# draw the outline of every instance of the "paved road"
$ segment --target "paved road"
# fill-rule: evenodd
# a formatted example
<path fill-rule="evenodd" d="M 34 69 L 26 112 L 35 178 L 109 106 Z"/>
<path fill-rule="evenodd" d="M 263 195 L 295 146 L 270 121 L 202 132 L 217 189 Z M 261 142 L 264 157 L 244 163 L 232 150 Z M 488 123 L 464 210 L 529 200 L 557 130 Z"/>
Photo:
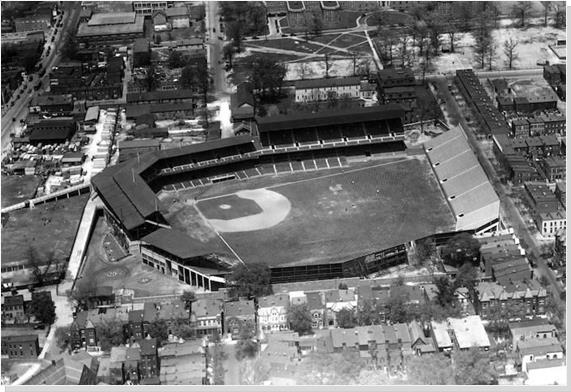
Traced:
<path fill-rule="evenodd" d="M 220 31 L 220 23 L 218 2 L 212 1 L 208 1 L 206 4 L 206 19 L 205 19 L 207 34 L 207 45 L 209 66 L 213 79 L 213 86 L 217 99 L 231 92 L 230 88 L 227 82 L 226 72 L 224 71 L 225 64 L 223 60 L 223 52 L 222 52 L 225 41 L 218 38 L 224 36 Z"/>
<path fill-rule="evenodd" d="M 461 125 L 473 150 L 476 152 L 478 159 L 500 199 L 500 206 L 502 219 L 513 227 L 516 234 L 519 238 L 524 240 L 529 246 L 527 252 L 532 255 L 536 262 L 541 275 L 548 278 L 552 292 L 555 293 L 554 298 L 555 302 L 563 313 L 565 310 L 565 303 L 560 299 L 561 289 L 552 270 L 547 266 L 545 262 L 540 256 L 539 244 L 537 242 L 534 235 L 528 230 L 525 221 L 509 196 L 505 186 L 500 181 L 495 169 L 484 152 L 481 145 L 477 140 L 466 121 L 460 109 L 456 100 L 452 95 L 446 86 L 445 78 L 432 78 L 441 85 L 440 89 L 446 96 L 446 100 L 452 103 L 454 109 L 459 115 Z"/>
<path fill-rule="evenodd" d="M 32 82 L 28 82 L 28 91 L 32 88 L 32 93 L 24 92 L 21 97 L 6 113 L 2 118 L 1 147 L 3 153 L 9 145 L 10 141 L 10 134 L 15 128 L 13 127 L 21 121 L 19 120 L 24 120 L 28 114 L 28 107 L 31 100 L 37 92 L 33 88 L 39 79 L 45 89 L 46 83 L 49 79 L 49 70 L 61 60 L 61 56 L 60 52 L 65 40 L 66 33 L 72 30 L 78 23 L 80 11 L 80 3 L 76 2 L 64 2 L 64 7 L 63 26 L 59 28 L 54 43 L 50 43 L 51 49 L 49 56 L 41 62 L 42 67 L 46 70 L 45 74 L 40 80 L 36 74 Z M 38 92 L 44 91 L 42 87 Z M 14 117 L 16 121 L 12 121 Z"/>

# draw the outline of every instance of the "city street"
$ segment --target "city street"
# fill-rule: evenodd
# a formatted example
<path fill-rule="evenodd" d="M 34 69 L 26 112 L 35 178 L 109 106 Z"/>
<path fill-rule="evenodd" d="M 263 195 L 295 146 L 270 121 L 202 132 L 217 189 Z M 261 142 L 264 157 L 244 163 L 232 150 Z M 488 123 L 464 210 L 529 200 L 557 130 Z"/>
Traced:
<path fill-rule="evenodd" d="M 63 26 L 59 28 L 55 39 L 53 43 L 49 42 L 51 46 L 50 54 L 40 63 L 42 68 L 46 71 L 43 77 L 41 78 L 34 74 L 33 80 L 27 83 L 28 87 L 26 91 L 21 93 L 21 97 L 2 117 L 1 144 L 2 152 L 5 152 L 10 142 L 10 134 L 15 130 L 15 126 L 19 125 L 20 121 L 25 119 L 28 114 L 28 107 L 31 100 L 35 95 L 45 90 L 46 86 L 46 82 L 49 82 L 49 72 L 54 65 L 58 64 L 61 59 L 61 49 L 64 44 L 67 32 L 73 30 L 78 22 L 80 11 L 80 3 L 76 2 L 64 2 Z M 43 87 L 36 91 L 33 88 L 39 81 Z"/>

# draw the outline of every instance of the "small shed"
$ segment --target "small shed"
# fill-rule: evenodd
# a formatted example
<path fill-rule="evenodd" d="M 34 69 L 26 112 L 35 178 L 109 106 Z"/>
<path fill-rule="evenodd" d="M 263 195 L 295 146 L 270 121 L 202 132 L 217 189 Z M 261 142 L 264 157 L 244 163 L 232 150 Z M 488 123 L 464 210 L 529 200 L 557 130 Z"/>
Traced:
<path fill-rule="evenodd" d="M 71 166 L 80 165 L 83 163 L 84 159 L 84 154 L 80 152 L 68 152 L 63 155 L 63 156 L 61 161 L 62 165 Z"/>

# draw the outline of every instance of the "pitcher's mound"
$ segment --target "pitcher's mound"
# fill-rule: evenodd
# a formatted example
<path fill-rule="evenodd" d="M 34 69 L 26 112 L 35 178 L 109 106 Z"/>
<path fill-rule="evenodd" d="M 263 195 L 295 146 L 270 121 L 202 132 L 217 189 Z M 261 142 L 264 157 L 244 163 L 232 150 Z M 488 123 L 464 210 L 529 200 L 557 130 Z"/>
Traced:
<path fill-rule="evenodd" d="M 256 189 L 239 191 L 232 195 L 211 199 L 199 201 L 197 207 L 216 231 L 223 233 L 226 232 L 242 232 L 266 229 L 274 226 L 285 220 L 291 209 L 291 203 L 286 197 L 276 192 L 265 189 Z M 227 212 L 227 215 L 221 215 L 222 211 Z"/>

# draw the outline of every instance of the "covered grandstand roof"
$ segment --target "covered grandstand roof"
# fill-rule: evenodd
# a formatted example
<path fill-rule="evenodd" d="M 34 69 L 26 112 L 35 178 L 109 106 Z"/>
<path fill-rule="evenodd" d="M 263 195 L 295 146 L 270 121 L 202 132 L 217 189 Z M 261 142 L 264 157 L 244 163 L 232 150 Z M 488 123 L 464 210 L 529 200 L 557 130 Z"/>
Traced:
<path fill-rule="evenodd" d="M 162 228 L 142 238 L 142 241 L 167 252 L 183 260 L 207 255 L 212 253 L 212 248 L 207 246 L 199 240 L 196 240 L 181 231 L 163 228 Z"/>
<path fill-rule="evenodd" d="M 425 143 L 424 148 L 449 204 L 452 209 L 457 220 L 457 229 L 469 230 L 477 228 L 497 218 L 499 214 L 499 199 L 460 128 L 455 128 Z"/>
<path fill-rule="evenodd" d="M 303 128 L 345 124 L 350 123 L 376 121 L 402 118 L 404 115 L 404 108 L 398 104 L 387 104 L 385 105 L 348 109 L 344 110 L 328 111 L 313 113 L 297 113 L 257 118 L 258 128 L 260 132 L 267 132 L 289 130 Z"/>
<path fill-rule="evenodd" d="M 228 147 L 237 146 L 254 142 L 250 136 L 240 136 L 176 148 L 142 154 L 136 159 L 132 159 L 120 164 L 109 167 L 92 178 L 92 183 L 98 191 L 109 208 L 123 224 L 127 230 L 132 230 L 144 224 L 145 219 L 156 212 L 160 212 L 160 204 L 154 193 L 140 174 L 149 169 L 160 160 L 186 156 L 208 151 L 213 151 Z"/>

